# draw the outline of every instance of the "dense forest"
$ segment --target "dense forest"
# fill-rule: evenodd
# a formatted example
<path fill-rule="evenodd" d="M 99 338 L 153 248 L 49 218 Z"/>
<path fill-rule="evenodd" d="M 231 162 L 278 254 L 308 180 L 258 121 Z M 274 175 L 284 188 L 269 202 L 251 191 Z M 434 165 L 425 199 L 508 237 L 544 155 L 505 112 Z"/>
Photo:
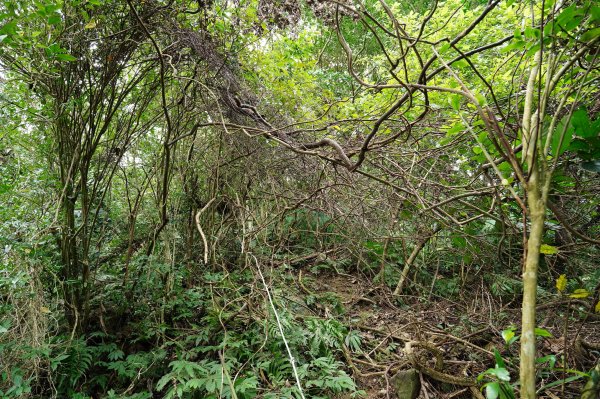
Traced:
<path fill-rule="evenodd" d="M 0 0 L 0 398 L 184 398 L 269 399 L 350 398 L 425 399 L 600 398 L 600 3 L 587 0 Z"/>

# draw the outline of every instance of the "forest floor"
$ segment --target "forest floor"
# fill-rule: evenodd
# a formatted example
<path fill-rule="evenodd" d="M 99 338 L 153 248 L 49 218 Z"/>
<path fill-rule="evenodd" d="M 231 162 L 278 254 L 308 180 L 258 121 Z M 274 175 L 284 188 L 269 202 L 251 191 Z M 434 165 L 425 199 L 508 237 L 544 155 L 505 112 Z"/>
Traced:
<path fill-rule="evenodd" d="M 519 329 L 520 303 L 517 297 L 504 304 L 493 298 L 483 281 L 462 288 L 459 302 L 436 296 L 432 291 L 427 297 L 406 295 L 393 299 L 388 287 L 364 285 L 364 276 L 336 273 L 312 273 L 300 271 L 296 277 L 300 287 L 307 294 L 337 296 L 344 309 L 337 315 L 326 305 L 319 305 L 324 317 L 334 317 L 359 332 L 363 342 L 361 350 L 352 352 L 346 348 L 346 360 L 360 389 L 366 391 L 366 399 L 387 398 L 395 399 L 392 376 L 400 370 L 414 368 L 414 361 L 428 369 L 440 370 L 441 378 L 434 378 L 425 371 L 419 374 L 421 385 L 419 399 L 484 398 L 478 389 L 442 381 L 447 376 L 461 380 L 476 380 L 478 375 L 495 366 L 495 351 L 501 356 L 510 374 L 510 382 L 517 380 L 519 341 L 506 345 L 501 332 L 510 328 Z M 579 398 L 585 379 L 572 370 L 590 370 L 600 358 L 600 352 L 584 348 L 581 343 L 597 342 L 600 335 L 600 318 L 585 311 L 585 303 L 560 299 L 539 305 L 540 327 L 550 334 L 541 333 L 538 347 L 539 371 L 541 379 L 539 398 L 558 399 Z M 565 312 L 570 308 L 566 332 L 568 345 L 565 353 Z M 412 342 L 413 356 L 408 358 L 405 346 L 407 342 Z M 566 355 L 568 367 L 564 371 L 562 359 Z M 478 385 L 492 380 L 485 377 Z M 564 386 L 560 381 L 566 378 L 568 382 Z"/>

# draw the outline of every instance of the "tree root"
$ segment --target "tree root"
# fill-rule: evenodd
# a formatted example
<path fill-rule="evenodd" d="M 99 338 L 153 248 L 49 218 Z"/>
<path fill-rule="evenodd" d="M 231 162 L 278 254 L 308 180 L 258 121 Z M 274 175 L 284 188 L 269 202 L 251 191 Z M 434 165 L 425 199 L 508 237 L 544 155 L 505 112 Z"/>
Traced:
<path fill-rule="evenodd" d="M 475 378 L 467 378 L 454 376 L 443 372 L 443 359 L 441 350 L 429 342 L 419 341 L 410 341 L 405 344 L 404 351 L 415 369 L 438 381 L 455 385 L 473 387 L 477 385 Z M 428 367 L 420 362 L 415 354 L 413 348 L 418 347 L 425 349 L 434 355 L 436 360 L 435 368 Z"/>

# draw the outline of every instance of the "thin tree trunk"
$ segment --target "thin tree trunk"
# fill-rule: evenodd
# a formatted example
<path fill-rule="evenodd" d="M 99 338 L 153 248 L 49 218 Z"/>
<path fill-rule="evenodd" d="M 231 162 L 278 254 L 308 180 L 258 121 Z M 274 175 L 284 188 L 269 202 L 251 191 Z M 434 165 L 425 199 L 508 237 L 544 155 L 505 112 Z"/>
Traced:
<path fill-rule="evenodd" d="M 520 362 L 520 376 L 521 398 L 528 399 L 536 399 L 536 372 L 535 368 L 536 354 L 536 339 L 535 335 L 536 319 L 537 279 L 541 244 L 544 232 L 545 206 L 538 179 L 538 173 L 534 170 L 528 183 L 528 201 L 531 227 L 527 243 L 527 248 L 523 276 L 522 326 Z"/>
<path fill-rule="evenodd" d="M 392 295 L 400 295 L 402 291 L 405 282 L 410 269 L 416 258 L 420 252 L 427 243 L 435 234 L 441 230 L 441 226 L 438 226 L 435 230 L 422 239 L 413 250 L 410 255 L 403 268 L 401 276 L 395 289 Z"/>

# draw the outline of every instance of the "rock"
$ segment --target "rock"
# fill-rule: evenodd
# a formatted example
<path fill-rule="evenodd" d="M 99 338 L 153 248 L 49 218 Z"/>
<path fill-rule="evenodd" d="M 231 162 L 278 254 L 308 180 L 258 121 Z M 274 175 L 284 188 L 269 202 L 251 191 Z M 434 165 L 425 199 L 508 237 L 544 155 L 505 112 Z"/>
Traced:
<path fill-rule="evenodd" d="M 420 383 L 419 372 L 413 368 L 408 370 L 401 370 L 395 375 L 391 378 L 391 383 L 398 399 L 416 399 L 420 392 Z"/>

